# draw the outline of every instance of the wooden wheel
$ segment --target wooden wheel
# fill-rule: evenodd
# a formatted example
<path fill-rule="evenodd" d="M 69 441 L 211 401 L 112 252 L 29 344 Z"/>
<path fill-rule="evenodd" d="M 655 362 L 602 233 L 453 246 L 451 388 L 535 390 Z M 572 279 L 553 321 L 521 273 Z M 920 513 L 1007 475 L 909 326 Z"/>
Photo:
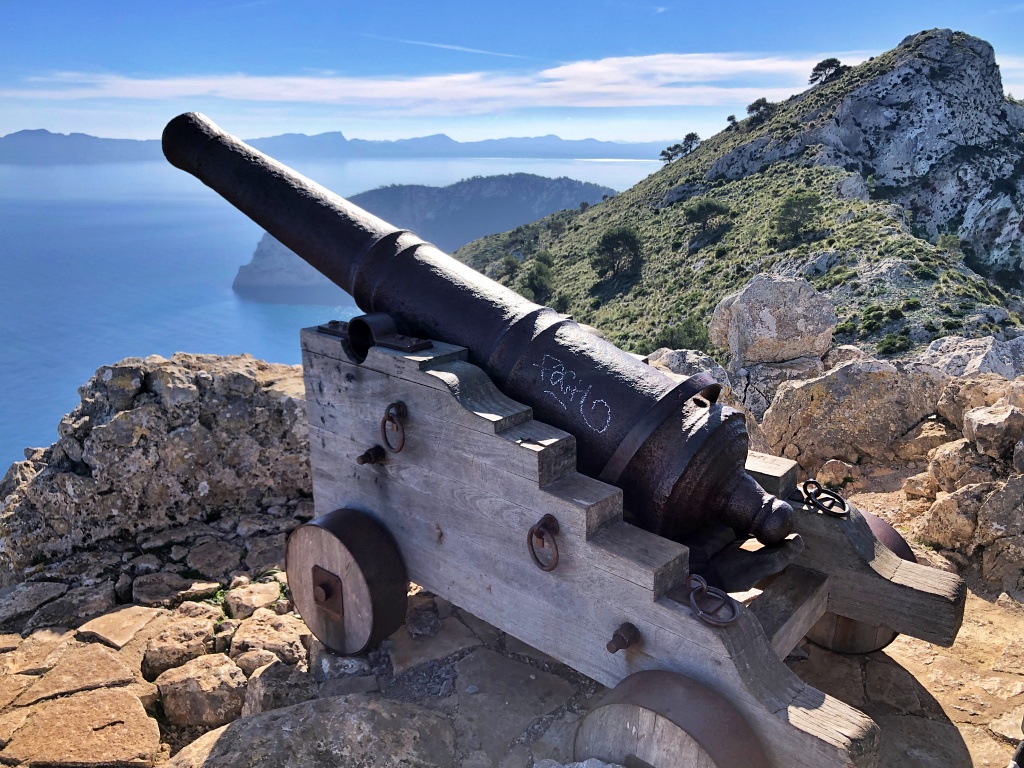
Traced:
<path fill-rule="evenodd" d="M 316 638 L 332 651 L 344 655 L 356 654 L 386 638 L 405 622 L 408 585 L 406 571 L 398 549 L 386 529 L 366 513 L 350 509 L 339 509 L 296 528 L 288 537 L 286 563 L 288 581 L 296 609 Z"/>
<path fill-rule="evenodd" d="M 722 695 L 678 673 L 659 670 L 648 670 L 631 675 L 614 688 L 584 719 L 577 730 L 573 759 L 580 761 L 593 758 L 633 768 L 769 768 L 769 763 L 761 748 L 759 740 L 745 719 Z"/>
<path fill-rule="evenodd" d="M 807 639 L 817 645 L 838 653 L 851 654 L 865 654 L 880 650 L 890 644 L 900 634 L 888 627 L 874 625 L 828 612 L 827 611 L 806 634 Z M 871 513 L 860 510 L 875 537 L 892 552 L 907 561 L 916 562 L 916 558 L 907 542 L 890 524 Z"/>

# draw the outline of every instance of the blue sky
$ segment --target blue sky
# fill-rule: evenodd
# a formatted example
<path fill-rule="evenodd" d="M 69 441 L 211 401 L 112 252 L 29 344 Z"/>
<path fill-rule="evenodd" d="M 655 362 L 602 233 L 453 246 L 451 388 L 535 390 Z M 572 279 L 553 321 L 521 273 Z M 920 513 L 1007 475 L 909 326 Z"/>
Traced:
<path fill-rule="evenodd" d="M 445 133 L 459 140 L 551 134 L 617 140 L 675 140 L 693 129 L 705 137 L 722 128 L 726 114 L 743 115 L 745 105 L 762 95 L 777 100 L 804 89 L 812 64 L 830 55 L 851 64 L 896 45 L 905 35 L 936 26 L 960 29 L 993 43 L 1007 90 L 1024 97 L 1024 2 L 873 0 L 858 3 L 806 2 L 632 2 L 628 0 L 477 2 L 315 2 L 311 0 L 242 0 L 226 2 L 0 0 L 0 135 L 27 128 L 131 138 L 156 138 L 169 118 L 184 110 L 202 110 L 230 132 L 250 138 L 287 132 L 317 133 L 340 130 L 350 137 L 389 139 Z"/>

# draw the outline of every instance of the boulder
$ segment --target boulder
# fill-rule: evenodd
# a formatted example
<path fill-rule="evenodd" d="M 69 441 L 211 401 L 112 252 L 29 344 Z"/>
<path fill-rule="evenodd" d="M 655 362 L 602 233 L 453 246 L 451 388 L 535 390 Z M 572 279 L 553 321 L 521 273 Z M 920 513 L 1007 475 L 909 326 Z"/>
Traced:
<path fill-rule="evenodd" d="M 247 651 L 255 649 L 264 649 L 273 653 L 286 664 L 294 664 L 307 659 L 306 644 L 311 636 L 310 632 L 301 619 L 294 615 L 280 615 L 266 608 L 258 608 L 251 617 L 242 622 L 232 638 L 230 650 L 230 657 L 236 657 Z"/>
<path fill-rule="evenodd" d="M 1006 379 L 1013 379 L 1024 374 L 1024 335 L 1004 342 L 991 336 L 969 339 L 959 336 L 949 336 L 934 340 L 919 357 L 919 361 L 938 368 L 953 376 L 967 376 L 984 373 L 996 373 Z"/>
<path fill-rule="evenodd" d="M 949 494 L 941 493 L 923 517 L 914 524 L 912 535 L 927 544 L 949 550 L 966 551 L 972 542 L 977 524 L 979 510 L 997 484 L 989 482 L 964 486 Z"/>
<path fill-rule="evenodd" d="M 353 695 L 340 698 L 319 699 L 241 719 L 228 726 L 208 733 L 183 749 L 166 764 L 168 768 L 250 768 L 263 756 L 272 755 L 276 768 L 318 768 L 328 765 L 338 768 L 449 768 L 457 764 L 455 753 L 455 734 L 451 724 L 444 716 L 411 703 L 385 700 L 373 695 Z"/>
<path fill-rule="evenodd" d="M 830 369 L 851 361 L 870 359 L 871 357 L 868 353 L 853 345 L 840 345 L 829 350 L 824 356 L 823 361 L 826 370 Z"/>
<path fill-rule="evenodd" d="M 912 498 L 935 499 L 938 492 L 938 485 L 933 475 L 926 471 L 906 478 L 902 485 L 902 490 L 908 498 Z"/>
<path fill-rule="evenodd" d="M 963 431 L 963 415 L 965 411 L 975 408 L 993 405 L 1006 395 L 1010 383 L 1002 376 L 995 373 L 982 373 L 964 376 L 954 374 L 948 380 L 939 399 L 936 410 L 939 415 L 946 419 L 958 429 Z"/>
<path fill-rule="evenodd" d="M 966 485 L 992 481 L 998 478 L 990 458 L 979 455 L 969 440 L 964 438 L 941 446 L 931 452 L 929 462 L 928 471 L 934 478 L 939 489 L 946 492 L 952 492 Z"/>
<path fill-rule="evenodd" d="M 648 363 L 654 367 L 682 377 L 688 377 L 701 373 L 710 373 L 722 387 L 721 400 L 726 401 L 731 393 L 731 380 L 726 370 L 711 357 L 705 353 L 695 350 L 660 348 L 648 355 Z"/>
<path fill-rule="evenodd" d="M 964 414 L 964 437 L 974 442 L 979 453 L 998 459 L 1012 455 L 1015 445 L 1024 435 L 1024 411 L 1008 404 L 996 405 L 971 409 Z"/>
<path fill-rule="evenodd" d="M 141 668 L 144 679 L 153 681 L 166 671 L 182 665 L 192 659 L 205 655 L 213 650 L 214 622 L 207 618 L 197 618 L 183 617 L 161 630 L 150 640 L 146 648 Z"/>
<path fill-rule="evenodd" d="M 917 425 L 893 444 L 893 452 L 897 458 L 907 461 L 923 460 L 934 449 L 942 445 L 962 438 L 962 434 L 938 420 L 930 419 L 924 421 Z"/>
<path fill-rule="evenodd" d="M 257 609 L 272 606 L 281 596 L 281 588 L 277 581 L 253 583 L 233 589 L 226 593 L 224 605 L 229 616 L 236 619 L 245 619 L 250 617 Z"/>
<path fill-rule="evenodd" d="M 999 539 L 1024 535 L 1024 475 L 1016 475 L 1010 478 L 988 497 L 978 511 L 976 528 L 971 548 L 988 547 L 996 543 Z M 1024 568 L 1024 561 L 1020 561 L 1018 565 Z"/>
<path fill-rule="evenodd" d="M 781 384 L 773 402 L 765 415 L 762 426 L 773 452 L 795 458 L 805 471 L 811 472 L 829 459 L 837 458 L 856 465 L 862 457 L 881 461 L 893 459 L 892 444 L 933 411 L 946 377 L 928 366 L 868 360 L 847 363 L 806 381 L 788 381 Z"/>
<path fill-rule="evenodd" d="M 171 724 L 181 726 L 217 726 L 232 722 L 240 716 L 245 699 L 246 677 L 232 660 L 223 654 L 212 654 L 193 659 L 180 666 L 162 673 L 155 681 L 160 693 L 166 718 Z"/>
<path fill-rule="evenodd" d="M 730 367 L 735 370 L 752 363 L 782 362 L 804 357 L 821 357 L 829 348 L 837 319 L 834 307 L 825 297 L 819 295 L 810 283 L 802 279 L 776 277 L 759 273 L 738 292 L 725 297 L 717 304 L 709 330 L 712 342 L 717 346 L 729 350 L 731 356 Z"/>
<path fill-rule="evenodd" d="M 273 661 L 255 670 L 249 678 L 242 713 L 244 717 L 279 708 L 297 704 L 317 698 L 319 692 L 318 685 L 313 676 L 296 668 L 285 664 L 275 657 Z"/>
<path fill-rule="evenodd" d="M 821 375 L 825 369 L 821 360 L 817 357 L 805 357 L 780 363 L 750 364 L 734 372 L 732 377 L 736 384 L 733 394 L 734 398 L 748 410 L 759 422 L 771 404 L 779 387 L 784 381 L 809 379 Z"/>
<path fill-rule="evenodd" d="M 4 475 L 0 506 L 0 586 L 16 582 L 25 567 L 88 547 L 100 541 L 142 537 L 181 521 L 199 521 L 259 510 L 265 498 L 299 499 L 310 495 L 304 392 L 300 367 L 268 364 L 246 355 L 231 357 L 177 354 L 169 360 L 160 357 L 130 358 L 101 368 L 80 390 L 81 402 L 58 426 L 59 441 L 33 459 L 30 466 Z"/>

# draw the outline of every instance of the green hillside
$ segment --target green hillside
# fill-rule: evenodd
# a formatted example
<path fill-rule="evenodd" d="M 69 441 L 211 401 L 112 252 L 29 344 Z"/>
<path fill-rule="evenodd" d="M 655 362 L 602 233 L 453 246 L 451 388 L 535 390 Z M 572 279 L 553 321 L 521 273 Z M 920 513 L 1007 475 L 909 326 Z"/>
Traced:
<path fill-rule="evenodd" d="M 662 345 L 705 347 L 702 334 L 717 302 L 759 272 L 805 276 L 835 303 L 840 316 L 837 343 L 856 342 L 891 354 L 951 333 L 976 335 L 998 331 L 997 323 L 1020 324 L 1019 315 L 984 311 L 988 307 L 1020 308 L 1018 295 L 966 267 L 973 254 L 954 236 L 928 235 L 909 209 L 891 201 L 894 191 L 874 184 L 869 169 L 835 166 L 822 159 L 822 146 L 807 145 L 799 155 L 768 163 L 743 178 L 712 177 L 712 164 L 734 151 L 759 139 L 779 147 L 831 120 L 842 101 L 860 86 L 890 73 L 900 58 L 914 53 L 903 46 L 734 124 L 633 187 L 599 204 L 561 212 L 519 228 L 470 243 L 455 256 L 519 291 L 602 330 L 613 342 L 636 352 Z M 618 227 L 630 227 L 640 239 L 641 263 L 600 278 L 590 260 L 603 234 Z M 712 200 L 729 207 L 727 214 L 700 223 L 698 204 Z M 838 186 L 845 181 L 870 193 L 869 199 L 842 196 Z M 805 207 L 804 216 L 784 217 L 787 207 Z M 675 188 L 678 202 L 665 198 Z"/>

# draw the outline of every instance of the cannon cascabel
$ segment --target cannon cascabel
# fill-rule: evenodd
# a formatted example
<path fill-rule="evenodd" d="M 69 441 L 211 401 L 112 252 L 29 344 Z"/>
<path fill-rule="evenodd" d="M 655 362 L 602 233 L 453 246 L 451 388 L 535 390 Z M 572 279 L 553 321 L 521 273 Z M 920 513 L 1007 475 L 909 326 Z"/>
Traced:
<path fill-rule="evenodd" d="M 764 491 L 744 469 L 748 440 L 742 413 L 713 402 L 717 393 L 711 377 L 699 376 L 678 383 L 550 309 L 534 303 L 454 259 L 409 232 L 395 228 L 226 133 L 201 114 L 187 113 L 174 118 L 163 131 L 163 150 L 170 163 L 198 178 L 351 295 L 363 311 L 388 313 L 403 334 L 446 341 L 468 348 L 471 362 L 483 368 L 507 395 L 532 407 L 536 417 L 576 436 L 579 471 L 623 488 L 625 507 L 643 528 L 671 539 L 711 525 L 725 524 L 742 534 L 750 533 L 766 544 L 777 544 L 792 530 L 792 507 Z"/>

